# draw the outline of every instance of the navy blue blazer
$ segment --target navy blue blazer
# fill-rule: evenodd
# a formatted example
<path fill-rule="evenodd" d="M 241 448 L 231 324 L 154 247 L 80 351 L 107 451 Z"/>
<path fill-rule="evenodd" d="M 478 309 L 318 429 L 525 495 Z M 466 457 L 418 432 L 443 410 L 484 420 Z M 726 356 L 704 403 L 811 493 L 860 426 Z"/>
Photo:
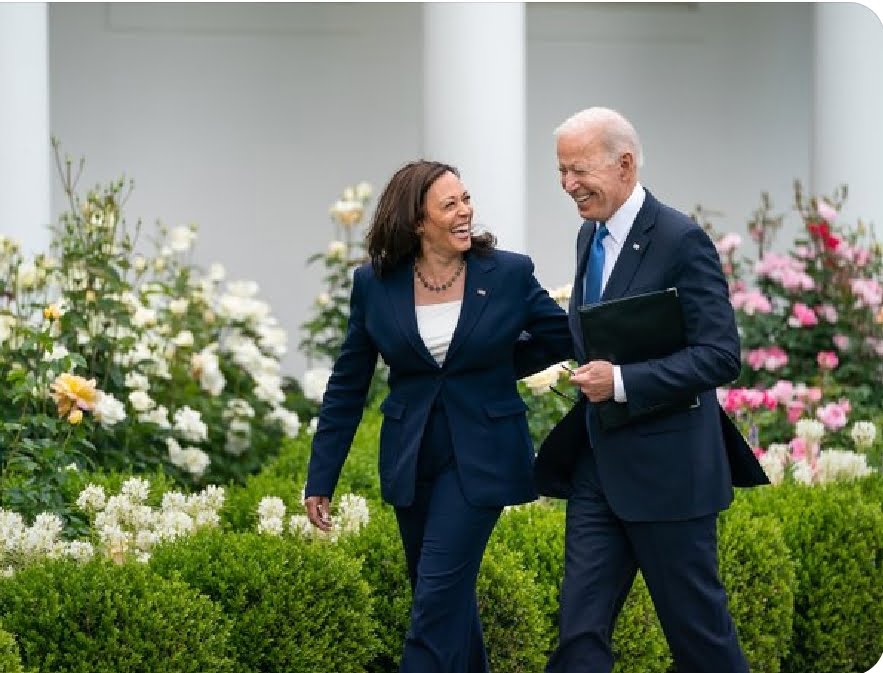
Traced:
<path fill-rule="evenodd" d="M 444 364 L 439 367 L 420 337 L 416 320 L 413 280 L 413 260 L 401 264 L 380 279 L 369 264 L 357 268 L 354 275 L 348 332 L 326 389 L 313 442 L 305 494 L 331 497 L 359 422 L 379 351 L 389 368 L 389 393 L 380 408 L 384 416 L 380 437 L 379 464 L 382 498 L 395 506 L 407 506 L 414 500 L 416 460 L 425 425 L 435 399 L 441 397 L 448 417 L 458 471 L 465 497 L 477 506 L 502 506 L 536 499 L 533 471 L 534 451 L 527 427 L 526 406 L 516 390 L 517 378 L 529 372 L 516 367 L 516 345 L 527 331 L 534 354 L 530 371 L 570 357 L 573 347 L 566 314 L 536 281 L 530 257 L 496 249 L 488 254 L 468 253 L 463 301 L 459 318 Z M 544 352 L 545 362 L 535 360 L 538 351 Z"/>
<path fill-rule="evenodd" d="M 619 518 L 630 521 L 684 520 L 726 509 L 732 499 L 732 479 L 725 438 L 732 439 L 730 426 L 725 426 L 715 389 L 740 375 L 740 342 L 726 282 L 716 248 L 706 233 L 687 216 L 661 203 L 648 192 L 603 291 L 602 301 L 673 287 L 678 288 L 685 321 L 687 347 L 666 357 L 620 367 L 630 412 L 640 412 L 667 400 L 699 397 L 700 406 L 609 431 L 602 430 L 594 413 L 580 413 L 587 406 L 581 403 L 566 420 L 550 436 L 537 459 L 539 492 L 568 492 L 566 471 L 587 441 L 584 427 L 574 431 L 574 420 L 588 424 L 601 485 L 611 507 Z M 586 361 L 577 309 L 582 302 L 582 281 L 595 226 L 587 221 L 577 237 L 577 267 L 570 307 L 570 325 L 578 361 Z M 559 467 L 557 475 L 547 467 L 554 463 Z"/>

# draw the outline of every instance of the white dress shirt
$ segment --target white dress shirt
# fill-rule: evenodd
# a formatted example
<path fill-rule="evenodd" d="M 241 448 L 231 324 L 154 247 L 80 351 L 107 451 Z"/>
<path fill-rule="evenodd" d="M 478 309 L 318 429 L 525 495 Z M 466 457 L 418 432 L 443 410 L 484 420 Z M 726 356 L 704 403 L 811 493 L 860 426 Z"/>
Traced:
<path fill-rule="evenodd" d="M 610 218 L 606 223 L 609 234 L 602 242 L 605 252 L 604 266 L 602 271 L 601 292 L 603 293 L 615 264 L 636 217 L 645 199 L 645 190 L 638 181 L 631 194 L 623 204 Z M 613 368 L 614 386 L 614 401 L 622 403 L 627 402 L 620 366 L 614 364 Z"/>

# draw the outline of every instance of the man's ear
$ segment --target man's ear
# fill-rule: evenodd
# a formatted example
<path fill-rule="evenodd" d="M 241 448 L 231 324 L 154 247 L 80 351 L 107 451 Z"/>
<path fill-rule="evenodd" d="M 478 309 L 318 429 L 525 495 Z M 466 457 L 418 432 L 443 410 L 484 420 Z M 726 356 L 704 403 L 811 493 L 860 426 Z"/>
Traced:
<path fill-rule="evenodd" d="M 635 174 L 636 167 L 634 154 L 630 152 L 621 153 L 619 160 L 619 166 L 622 177 L 630 177 Z"/>

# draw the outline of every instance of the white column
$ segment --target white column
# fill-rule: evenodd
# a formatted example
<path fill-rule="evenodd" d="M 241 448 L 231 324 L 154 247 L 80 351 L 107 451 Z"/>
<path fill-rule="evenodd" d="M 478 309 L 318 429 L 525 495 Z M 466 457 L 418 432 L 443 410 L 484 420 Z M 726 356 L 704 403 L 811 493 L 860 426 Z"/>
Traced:
<path fill-rule="evenodd" d="M 424 9 L 424 158 L 442 161 L 457 166 L 476 206 L 475 223 L 485 227 L 498 237 L 500 247 L 524 252 L 526 248 L 526 178 L 525 3 L 453 3 L 426 3 Z"/>
<path fill-rule="evenodd" d="M 19 240 L 26 255 L 47 251 L 50 238 L 50 141 L 48 103 L 47 3 L 0 3 L 0 125 L 0 233 Z"/>
<path fill-rule="evenodd" d="M 876 223 L 878 235 L 883 225 L 883 194 L 880 162 L 883 155 L 883 26 L 879 17 L 869 8 L 856 3 L 820 3 L 815 5 L 815 43 L 814 148 L 812 162 L 813 193 L 829 194 L 836 185 L 847 183 L 849 195 L 843 214 L 845 222 L 855 223 L 858 218 Z"/>

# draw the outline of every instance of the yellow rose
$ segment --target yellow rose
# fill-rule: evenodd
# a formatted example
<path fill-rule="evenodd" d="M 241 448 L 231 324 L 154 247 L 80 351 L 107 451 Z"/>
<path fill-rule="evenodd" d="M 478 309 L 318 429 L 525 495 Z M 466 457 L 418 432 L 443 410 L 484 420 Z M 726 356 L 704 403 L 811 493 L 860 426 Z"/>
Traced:
<path fill-rule="evenodd" d="M 64 416 L 72 414 L 73 408 L 90 410 L 94 408 L 97 398 L 96 379 L 87 380 L 82 377 L 67 373 L 61 373 L 51 385 L 51 396 L 56 403 L 59 415 Z M 72 424 L 80 421 L 75 421 L 71 420 Z"/>

